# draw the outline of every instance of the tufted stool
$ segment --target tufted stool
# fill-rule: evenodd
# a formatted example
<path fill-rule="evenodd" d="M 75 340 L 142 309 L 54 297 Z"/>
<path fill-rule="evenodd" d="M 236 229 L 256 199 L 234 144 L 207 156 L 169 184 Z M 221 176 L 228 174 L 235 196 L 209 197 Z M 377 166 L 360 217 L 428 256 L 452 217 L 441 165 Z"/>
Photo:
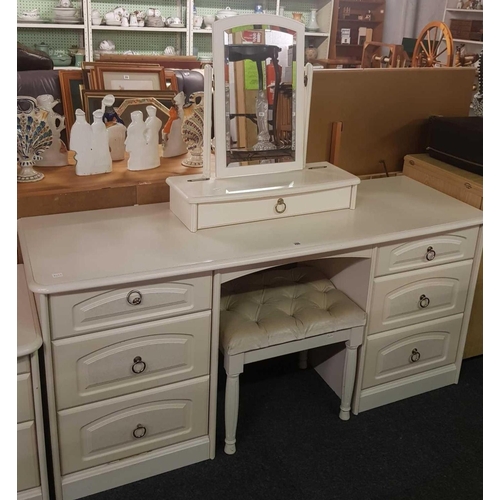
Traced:
<path fill-rule="evenodd" d="M 357 348 L 362 344 L 366 313 L 342 292 L 315 267 L 301 266 L 290 269 L 276 268 L 255 273 L 222 284 L 220 324 L 220 347 L 224 355 L 224 365 L 227 376 L 225 400 L 225 453 L 235 454 L 236 433 L 239 398 L 239 376 L 245 364 L 295 352 L 300 352 L 300 368 L 307 367 L 307 349 L 346 341 L 347 350 L 345 359 L 340 411 L 340 419 L 349 420 L 357 360 Z"/>

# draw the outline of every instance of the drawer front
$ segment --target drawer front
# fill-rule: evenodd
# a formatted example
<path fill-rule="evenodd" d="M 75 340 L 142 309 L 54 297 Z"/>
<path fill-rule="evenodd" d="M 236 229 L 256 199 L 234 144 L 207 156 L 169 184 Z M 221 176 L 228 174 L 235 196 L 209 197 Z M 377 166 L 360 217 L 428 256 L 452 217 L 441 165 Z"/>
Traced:
<path fill-rule="evenodd" d="M 368 337 L 363 380 L 363 389 L 388 382 L 436 368 L 455 362 L 460 336 L 463 314 L 449 317 L 374 335 Z"/>
<path fill-rule="evenodd" d="M 370 309 L 368 334 L 376 333 L 442 317 L 460 313 L 464 311 L 472 265 L 472 260 L 468 260 L 457 263 L 438 266 L 430 269 L 408 272 L 390 276 L 375 278 L 373 289 L 372 303 Z"/>
<path fill-rule="evenodd" d="M 211 313 L 207 311 L 201 313 L 169 319 L 66 339 L 53 342 L 53 359 L 57 407 L 62 409 L 84 404 L 201 376 L 209 373 Z"/>
<path fill-rule="evenodd" d="M 63 338 L 89 332 L 108 329 L 115 327 L 145 322 L 198 311 L 211 308 L 211 276 L 203 276 L 160 282 L 151 282 L 146 284 L 113 289 L 51 296 L 50 303 L 52 334 L 52 339 Z"/>
<path fill-rule="evenodd" d="M 63 474 L 67 474 L 174 444 L 208 434 L 208 408 L 209 378 L 205 377 L 165 387 L 141 392 L 132 396 L 126 396 L 63 411 L 58 413 L 61 465 Z"/>
<path fill-rule="evenodd" d="M 30 361 L 29 356 L 24 356 L 22 357 L 17 359 L 17 374 L 28 373 L 30 372 Z"/>
<path fill-rule="evenodd" d="M 40 482 L 35 425 L 33 421 L 17 424 L 17 490 L 21 491 L 39 486 Z"/>
<path fill-rule="evenodd" d="M 469 259 L 473 258 L 475 251 L 479 228 L 476 227 L 442 235 L 436 235 L 421 239 L 417 239 L 396 244 L 392 244 L 379 247 L 375 275 L 380 276 L 399 272 L 430 267 L 440 264 Z"/>
<path fill-rule="evenodd" d="M 198 205 L 198 229 L 204 228 L 286 217 L 349 208 L 351 199 L 351 186 L 334 190 L 292 195 L 281 198 L 273 197 L 262 199 L 234 202 L 202 204 Z"/>
<path fill-rule="evenodd" d="M 17 422 L 19 423 L 34 419 L 34 409 L 32 385 L 31 373 L 24 373 L 17 376 Z"/>

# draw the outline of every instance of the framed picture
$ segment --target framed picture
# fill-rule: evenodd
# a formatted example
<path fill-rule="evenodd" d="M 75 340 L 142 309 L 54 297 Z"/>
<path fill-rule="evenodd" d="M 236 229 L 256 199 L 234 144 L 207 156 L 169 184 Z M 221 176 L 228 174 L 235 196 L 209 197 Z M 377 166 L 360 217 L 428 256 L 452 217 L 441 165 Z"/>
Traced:
<path fill-rule="evenodd" d="M 64 117 L 65 115 L 65 127 L 67 140 L 69 145 L 70 131 L 75 119 L 75 112 L 77 108 L 84 109 L 83 100 L 84 82 L 82 70 L 66 70 L 64 71 L 59 71 L 59 79 L 61 91 L 61 98 Z"/>
<path fill-rule="evenodd" d="M 100 90 L 125 91 L 154 91 L 167 90 L 164 67 L 132 67 L 128 65 L 123 66 L 104 67 L 100 66 L 95 67 L 98 89 Z"/>
<path fill-rule="evenodd" d="M 173 99 L 177 92 L 169 91 L 150 91 L 146 92 L 138 91 L 113 91 L 112 94 L 115 98 L 114 108 L 127 127 L 131 124 L 131 112 L 138 110 L 142 111 L 144 121 L 147 117 L 146 107 L 153 104 L 157 109 L 157 117 L 161 119 L 162 123 L 162 130 L 169 117 L 169 108 L 171 107 Z M 92 123 L 93 119 L 92 115 L 94 111 L 101 109 L 103 97 L 111 93 L 106 90 L 83 90 L 83 103 L 88 123 Z M 159 140 L 159 144 L 161 141 L 161 131 L 160 129 Z"/>
<path fill-rule="evenodd" d="M 97 75 L 96 68 L 101 67 L 107 69 L 118 67 L 120 69 L 126 67 L 130 69 L 139 68 L 155 68 L 159 70 L 162 67 L 158 64 L 152 63 L 144 63 L 140 62 L 136 63 L 122 62 L 116 62 L 108 61 L 104 62 L 100 61 L 87 62 L 82 63 L 83 76 L 85 89 L 100 90 L 98 81 L 97 80 Z"/>

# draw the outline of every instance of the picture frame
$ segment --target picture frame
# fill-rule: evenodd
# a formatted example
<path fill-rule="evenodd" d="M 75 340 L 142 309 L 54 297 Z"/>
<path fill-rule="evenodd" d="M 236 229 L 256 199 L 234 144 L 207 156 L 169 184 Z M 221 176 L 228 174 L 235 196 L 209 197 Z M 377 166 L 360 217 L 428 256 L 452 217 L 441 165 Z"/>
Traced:
<path fill-rule="evenodd" d="M 121 67 L 126 66 L 130 68 L 144 67 L 147 68 L 156 68 L 160 69 L 161 65 L 153 63 L 141 62 L 135 64 L 127 62 L 116 62 L 108 61 L 104 62 L 100 61 L 87 62 L 82 62 L 82 67 L 85 89 L 100 90 L 97 78 L 96 68 L 99 67 L 108 68 Z"/>
<path fill-rule="evenodd" d="M 114 107 L 124 122 L 124 125 L 128 127 L 131 122 L 131 112 L 138 110 L 143 111 L 143 119 L 147 119 L 146 107 L 153 104 L 157 109 L 157 117 L 161 119 L 162 123 L 159 136 L 159 143 L 161 140 L 161 131 L 168 120 L 169 116 L 169 109 L 177 92 L 169 91 L 115 91 L 111 92 L 107 90 L 89 90 L 83 90 L 83 103 L 88 123 L 92 123 L 92 116 L 93 112 L 101 108 L 102 100 L 106 95 L 111 94 L 115 97 Z"/>
<path fill-rule="evenodd" d="M 115 66 L 109 67 L 95 66 L 97 85 L 97 89 L 101 90 L 118 91 L 167 91 L 165 72 L 164 67 L 134 67 L 131 65 L 124 65 L 122 66 Z"/>
<path fill-rule="evenodd" d="M 69 143 L 71 129 L 75 121 L 75 112 L 78 108 L 83 109 L 83 92 L 85 88 L 83 70 L 68 70 L 66 71 L 59 71 L 59 80 L 61 92 L 61 101 L 63 109 L 63 114 L 65 118 L 65 126 L 67 142 Z"/>

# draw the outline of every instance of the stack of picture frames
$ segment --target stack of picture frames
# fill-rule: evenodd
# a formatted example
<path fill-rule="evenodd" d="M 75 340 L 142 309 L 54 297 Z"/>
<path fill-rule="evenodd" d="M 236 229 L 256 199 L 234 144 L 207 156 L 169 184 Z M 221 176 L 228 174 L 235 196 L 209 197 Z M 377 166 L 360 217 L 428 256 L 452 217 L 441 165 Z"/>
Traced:
<path fill-rule="evenodd" d="M 158 64 L 117 63 L 107 62 L 84 62 L 81 70 L 59 71 L 59 77 L 61 92 L 61 97 L 65 118 L 67 138 L 69 142 L 71 128 L 75 120 L 75 111 L 79 108 L 85 111 L 88 123 L 92 123 L 92 114 L 95 110 L 101 109 L 103 97 L 111 93 L 115 98 L 115 109 L 121 117 L 127 127 L 130 123 L 132 110 L 141 110 L 146 117 L 146 105 L 154 105 L 157 109 L 157 115 L 162 121 L 163 125 L 167 122 L 173 98 L 178 92 L 177 80 L 174 70 L 169 70 Z"/>

